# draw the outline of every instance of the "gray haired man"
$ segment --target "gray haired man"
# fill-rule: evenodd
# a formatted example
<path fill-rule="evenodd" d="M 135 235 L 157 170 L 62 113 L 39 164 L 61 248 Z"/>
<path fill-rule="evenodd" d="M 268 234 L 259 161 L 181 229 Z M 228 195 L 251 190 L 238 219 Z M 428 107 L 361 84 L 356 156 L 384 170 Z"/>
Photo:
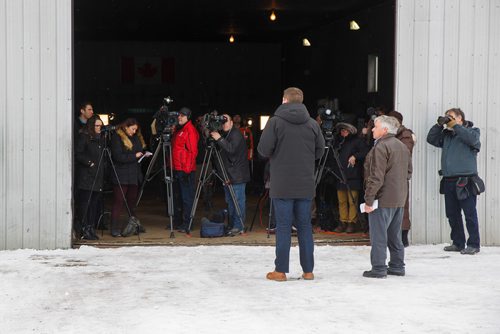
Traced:
<path fill-rule="evenodd" d="M 363 273 L 363 277 L 376 278 L 384 278 L 388 275 L 405 276 L 404 248 L 401 238 L 401 227 L 405 202 L 408 190 L 407 181 L 411 178 L 412 166 L 409 149 L 395 137 L 399 127 L 399 122 L 393 117 L 383 115 L 376 118 L 372 130 L 375 144 L 366 157 L 364 165 L 365 181 L 365 210 L 368 214 L 371 246 L 371 261 L 372 269 Z M 386 266 L 387 248 L 389 248 L 390 256 L 389 266 Z M 378 199 L 378 209 L 374 208 L 374 201 Z"/>

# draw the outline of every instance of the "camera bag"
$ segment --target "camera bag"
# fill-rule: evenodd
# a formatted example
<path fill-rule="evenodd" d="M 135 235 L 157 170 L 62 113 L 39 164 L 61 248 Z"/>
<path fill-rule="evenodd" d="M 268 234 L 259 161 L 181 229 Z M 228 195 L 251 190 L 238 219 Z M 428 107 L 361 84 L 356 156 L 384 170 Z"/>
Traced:
<path fill-rule="evenodd" d="M 483 181 L 478 175 L 474 175 L 469 178 L 469 183 L 471 188 L 472 194 L 477 195 L 478 195 L 485 191 L 485 186 Z"/>
<path fill-rule="evenodd" d="M 225 228 L 224 221 L 220 222 L 212 221 L 208 220 L 205 216 L 201 220 L 200 237 L 205 238 L 223 237 L 225 233 Z"/>

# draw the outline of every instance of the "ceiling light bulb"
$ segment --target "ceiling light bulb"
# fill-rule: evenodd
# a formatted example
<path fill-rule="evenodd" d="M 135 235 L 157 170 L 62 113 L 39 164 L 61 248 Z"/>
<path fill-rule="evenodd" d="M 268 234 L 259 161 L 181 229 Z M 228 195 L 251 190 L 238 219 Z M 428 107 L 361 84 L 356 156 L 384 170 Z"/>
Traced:
<path fill-rule="evenodd" d="M 276 16 L 274 10 L 273 10 L 269 18 L 270 18 L 271 21 L 275 21 L 277 17 Z"/>
<path fill-rule="evenodd" d="M 349 24 L 350 30 L 359 30 L 360 28 L 360 27 L 356 21 L 352 20 Z"/>
<path fill-rule="evenodd" d="M 302 44 L 304 47 L 308 47 L 312 45 L 311 44 L 310 42 L 307 38 L 303 38 L 302 43 Z"/>
<path fill-rule="evenodd" d="M 234 43 L 235 39 L 233 35 L 232 34 L 229 38 L 229 42 L 232 43 Z"/>

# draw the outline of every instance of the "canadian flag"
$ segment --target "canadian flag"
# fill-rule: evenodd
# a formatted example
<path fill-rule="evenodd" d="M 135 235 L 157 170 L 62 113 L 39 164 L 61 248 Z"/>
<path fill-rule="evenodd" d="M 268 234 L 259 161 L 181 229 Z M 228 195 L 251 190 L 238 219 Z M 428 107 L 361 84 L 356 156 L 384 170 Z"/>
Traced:
<path fill-rule="evenodd" d="M 134 83 L 140 85 L 170 83 L 174 83 L 175 79 L 175 63 L 174 58 L 170 57 L 169 58 L 151 57 L 124 57 L 121 58 L 121 75 L 122 83 Z"/>

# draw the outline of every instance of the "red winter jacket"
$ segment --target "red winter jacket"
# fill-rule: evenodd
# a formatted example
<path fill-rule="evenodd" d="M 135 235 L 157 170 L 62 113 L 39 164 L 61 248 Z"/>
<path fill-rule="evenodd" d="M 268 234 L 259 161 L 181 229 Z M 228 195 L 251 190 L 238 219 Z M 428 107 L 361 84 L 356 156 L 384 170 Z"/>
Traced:
<path fill-rule="evenodd" d="M 182 171 L 186 173 L 189 173 L 196 170 L 196 158 L 198 151 L 198 142 L 199 136 L 198 132 L 193 125 L 191 121 L 188 121 L 183 127 L 175 131 L 172 140 L 172 150 L 173 170 L 178 171 Z"/>

